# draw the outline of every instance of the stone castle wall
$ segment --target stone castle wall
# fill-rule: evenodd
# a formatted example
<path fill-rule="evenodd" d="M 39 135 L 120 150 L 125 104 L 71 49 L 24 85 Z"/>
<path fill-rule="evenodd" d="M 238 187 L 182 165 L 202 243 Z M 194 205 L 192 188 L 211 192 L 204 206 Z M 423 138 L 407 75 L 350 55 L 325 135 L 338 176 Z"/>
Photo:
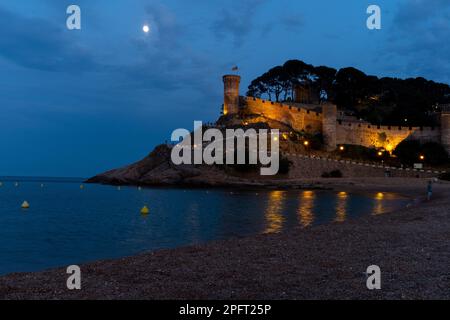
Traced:
<path fill-rule="evenodd" d="M 313 134 L 322 133 L 324 137 L 326 149 L 331 152 L 338 145 L 344 144 L 361 145 L 367 147 L 384 148 L 391 152 L 402 141 L 406 139 L 417 140 L 424 142 L 441 142 L 450 154 L 450 105 L 445 108 L 441 115 L 441 128 L 421 127 L 378 126 L 365 122 L 341 121 L 337 119 L 337 110 L 335 105 L 327 104 L 313 106 L 305 104 L 290 105 L 251 97 L 239 97 L 239 91 L 240 75 L 225 75 L 223 79 L 224 83 L 224 104 L 223 115 L 236 114 L 244 110 L 248 113 L 255 114 L 286 124 L 296 131 L 302 131 Z"/>
<path fill-rule="evenodd" d="M 441 115 L 441 142 L 445 147 L 450 154 L 450 106 L 447 106 L 443 111 Z"/>
<path fill-rule="evenodd" d="M 339 160 L 323 158 L 313 157 L 305 155 L 300 155 L 288 154 L 289 160 L 292 161 L 292 166 L 289 172 L 289 178 L 292 179 L 313 179 L 320 178 L 323 173 L 338 170 L 342 172 L 344 178 L 384 177 L 386 176 L 386 171 L 389 171 L 389 175 L 392 177 L 400 177 L 409 178 L 413 177 L 428 178 L 434 177 L 443 172 L 439 171 L 423 170 L 415 169 L 390 167 L 344 160 Z"/>
<path fill-rule="evenodd" d="M 296 107 L 285 104 L 260 99 L 251 97 L 243 97 L 246 109 L 249 113 L 260 114 L 266 117 L 286 124 L 290 126 L 296 131 L 300 131 L 304 130 L 306 132 L 313 133 L 322 132 L 322 113 L 313 111 L 303 108 Z"/>
<path fill-rule="evenodd" d="M 251 97 L 242 97 L 247 111 L 251 113 L 264 115 L 262 116 L 287 124 L 297 131 L 304 131 L 310 133 L 335 133 L 335 139 L 331 142 L 336 145 L 345 144 L 350 144 L 381 148 L 391 151 L 402 141 L 406 139 L 414 139 L 423 142 L 441 142 L 441 128 L 423 127 L 377 126 L 366 122 L 350 122 L 334 120 L 332 124 L 330 116 L 324 117 L 323 113 L 314 111 L 308 109 Z M 336 129 L 331 132 L 330 127 L 335 124 Z M 336 115 L 336 112 L 332 112 L 331 116 Z"/>
<path fill-rule="evenodd" d="M 349 122 L 345 122 L 337 121 L 336 140 L 336 144 L 347 144 L 360 145 L 370 147 L 384 148 L 389 151 L 393 150 L 401 142 L 406 139 L 417 140 L 424 142 L 440 142 L 441 133 L 439 128 L 423 127 L 424 128 L 416 127 L 381 126 L 375 126 L 365 122 L 361 123 Z"/>

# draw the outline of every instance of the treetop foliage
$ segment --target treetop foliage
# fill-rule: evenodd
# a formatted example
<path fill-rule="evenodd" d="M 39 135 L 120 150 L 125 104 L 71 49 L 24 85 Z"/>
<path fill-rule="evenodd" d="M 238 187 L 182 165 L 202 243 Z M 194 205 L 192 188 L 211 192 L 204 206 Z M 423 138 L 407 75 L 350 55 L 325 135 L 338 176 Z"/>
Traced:
<path fill-rule="evenodd" d="M 352 67 L 343 68 L 339 70 L 325 66 L 316 67 L 299 60 L 289 60 L 281 66 L 276 66 L 252 81 L 248 89 L 247 95 L 261 98 L 265 97 L 270 100 L 283 101 L 294 101 L 295 87 L 302 87 L 308 90 L 321 101 L 328 101 L 336 104 L 338 108 L 358 117 L 375 124 L 413 126 L 432 126 L 437 125 L 436 113 L 439 104 L 450 103 L 450 85 L 427 80 L 421 77 L 404 79 L 372 76 Z"/>

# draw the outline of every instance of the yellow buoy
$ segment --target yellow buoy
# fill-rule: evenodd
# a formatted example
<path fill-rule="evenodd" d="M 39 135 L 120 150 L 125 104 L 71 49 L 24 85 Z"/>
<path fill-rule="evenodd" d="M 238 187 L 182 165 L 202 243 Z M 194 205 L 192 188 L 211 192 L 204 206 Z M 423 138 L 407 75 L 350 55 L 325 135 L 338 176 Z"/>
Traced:
<path fill-rule="evenodd" d="M 26 201 L 24 201 L 21 206 L 22 209 L 29 209 L 30 207 L 29 203 Z"/>
<path fill-rule="evenodd" d="M 146 206 L 145 206 L 141 209 L 140 213 L 143 215 L 145 215 L 149 214 L 149 208 Z"/>
<path fill-rule="evenodd" d="M 80 189 L 84 189 L 84 185 L 80 185 Z"/>

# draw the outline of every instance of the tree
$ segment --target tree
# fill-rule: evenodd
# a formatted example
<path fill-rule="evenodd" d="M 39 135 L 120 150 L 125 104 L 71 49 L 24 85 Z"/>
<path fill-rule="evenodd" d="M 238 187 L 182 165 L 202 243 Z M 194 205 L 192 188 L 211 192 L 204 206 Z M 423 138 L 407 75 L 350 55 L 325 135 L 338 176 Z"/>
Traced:
<path fill-rule="evenodd" d="M 375 76 L 367 75 L 363 72 L 353 67 L 343 68 L 338 70 L 324 66 L 315 67 L 300 60 L 288 60 L 281 66 L 277 66 L 252 81 L 248 89 L 248 96 L 260 97 L 267 96 L 271 101 L 273 96 L 276 101 L 289 98 L 294 99 L 294 90 L 296 86 L 302 86 L 323 100 L 327 100 L 337 105 L 339 109 L 349 111 L 358 117 L 375 124 L 411 126 L 433 126 L 438 124 L 433 112 L 438 111 L 437 104 L 450 103 L 450 86 L 448 85 L 427 80 L 421 77 L 402 80 L 397 78 L 379 78 Z"/>
<path fill-rule="evenodd" d="M 335 94 L 333 85 L 334 83 L 337 71 L 336 69 L 324 66 L 314 67 L 313 72 L 316 76 L 316 89 L 321 100 L 325 101 L 332 98 Z"/>
<path fill-rule="evenodd" d="M 422 145 L 421 150 L 425 158 L 425 162 L 431 165 L 440 165 L 448 163 L 449 159 L 449 156 L 446 150 L 440 143 L 433 142 L 429 142 Z"/>
<path fill-rule="evenodd" d="M 249 87 L 248 88 L 247 96 L 262 98 L 266 93 L 271 101 L 271 97 L 272 91 L 270 87 L 270 80 L 267 72 L 261 76 L 252 81 Z"/>
<path fill-rule="evenodd" d="M 261 77 L 259 77 L 253 80 L 248 88 L 247 96 L 255 97 L 259 98 L 266 93 L 267 93 L 268 89 L 264 82 L 261 79 Z"/>
<path fill-rule="evenodd" d="M 338 105 L 343 106 L 347 109 L 356 110 L 356 106 L 360 103 L 365 94 L 365 87 L 367 83 L 367 75 L 361 71 L 354 68 L 350 67 L 341 69 L 337 72 L 335 82 L 335 86 L 336 94 L 335 101 Z"/>
<path fill-rule="evenodd" d="M 393 154 L 397 156 L 401 162 L 402 163 L 407 165 L 411 165 L 419 161 L 419 158 L 421 150 L 421 145 L 419 141 L 417 140 L 404 140 L 397 146 L 393 153 Z"/>
<path fill-rule="evenodd" d="M 294 99 L 295 86 L 300 85 L 309 85 L 314 75 L 313 71 L 314 67 L 299 60 L 288 60 L 283 66 L 286 75 L 287 75 L 290 88 L 291 99 Z"/>
<path fill-rule="evenodd" d="M 286 82 L 288 81 L 288 77 L 285 72 L 285 70 L 280 65 L 269 70 L 265 77 L 263 78 L 267 79 L 267 82 L 269 86 L 269 91 L 271 91 L 275 96 L 276 101 L 278 102 L 281 94 L 285 89 L 286 87 Z"/>

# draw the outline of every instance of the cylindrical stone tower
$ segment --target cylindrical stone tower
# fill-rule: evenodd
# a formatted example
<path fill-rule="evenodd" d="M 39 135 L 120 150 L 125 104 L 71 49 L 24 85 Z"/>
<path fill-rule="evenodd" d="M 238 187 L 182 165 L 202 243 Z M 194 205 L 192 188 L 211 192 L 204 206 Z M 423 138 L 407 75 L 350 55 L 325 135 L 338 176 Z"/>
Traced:
<path fill-rule="evenodd" d="M 336 145 L 337 137 L 336 139 L 337 131 L 337 109 L 336 105 L 329 103 L 324 103 L 322 106 L 322 129 L 324 141 L 325 149 L 330 152 L 336 150 Z"/>
<path fill-rule="evenodd" d="M 237 75 L 223 75 L 224 89 L 224 102 L 223 113 L 224 115 L 233 114 L 237 114 L 239 110 L 239 89 L 240 81 L 241 77 Z"/>
<path fill-rule="evenodd" d="M 450 105 L 449 105 L 447 106 L 442 107 L 441 116 L 441 143 L 445 148 L 450 155 Z"/>

